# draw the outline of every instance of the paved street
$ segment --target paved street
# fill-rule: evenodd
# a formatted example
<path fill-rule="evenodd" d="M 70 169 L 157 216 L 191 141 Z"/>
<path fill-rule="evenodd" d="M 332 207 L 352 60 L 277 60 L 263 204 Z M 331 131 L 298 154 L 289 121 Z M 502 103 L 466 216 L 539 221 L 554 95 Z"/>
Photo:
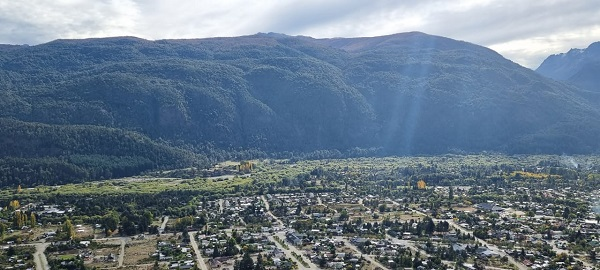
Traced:
<path fill-rule="evenodd" d="M 320 269 L 313 263 L 307 258 L 304 256 L 302 256 L 303 253 L 290 243 L 286 243 L 289 248 L 289 250 L 284 248 L 276 241 L 272 235 L 268 235 L 268 239 L 273 242 L 283 251 L 286 256 L 286 257 L 290 258 L 297 263 L 299 269 L 309 269 L 313 270 Z M 308 268 L 302 265 L 292 254 L 292 252 L 294 252 L 302 257 L 304 261 L 308 263 L 309 267 Z M 274 235 L 276 235 L 285 242 L 285 233 L 283 232 L 279 232 Z"/>
<path fill-rule="evenodd" d="M 373 258 L 374 257 L 370 255 L 366 255 L 361 252 L 356 247 L 343 237 L 339 236 L 337 236 L 333 238 L 337 241 L 343 241 L 346 246 L 352 249 L 352 250 L 358 254 L 362 254 L 362 257 L 371 263 L 371 265 L 376 266 L 374 267 L 379 267 L 382 269 L 388 269 L 390 268 L 386 267 Z"/>

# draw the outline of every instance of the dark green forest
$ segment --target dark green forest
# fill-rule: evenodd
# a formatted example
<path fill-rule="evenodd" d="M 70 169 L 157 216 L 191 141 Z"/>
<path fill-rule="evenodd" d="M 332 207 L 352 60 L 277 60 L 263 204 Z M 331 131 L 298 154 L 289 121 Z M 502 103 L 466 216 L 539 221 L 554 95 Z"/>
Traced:
<path fill-rule="evenodd" d="M 138 174 L 143 171 L 194 166 L 207 166 L 208 162 L 205 156 L 195 154 L 191 152 L 156 142 L 141 134 L 119 129 L 96 126 L 68 125 L 52 125 L 36 123 L 30 123 L 9 119 L 0 119 L 0 150 L 0 186 L 19 185 L 31 186 L 40 184 L 49 185 L 62 184 L 97 179 L 107 179 Z"/>
<path fill-rule="evenodd" d="M 573 154 L 598 152 L 600 145 L 596 135 L 600 133 L 600 108 L 578 88 L 545 78 L 504 58 L 492 50 L 465 42 L 415 32 L 373 38 L 325 39 L 268 34 L 229 38 L 151 41 L 130 37 L 76 40 L 59 40 L 35 46 L 0 46 L 0 185 L 33 184 L 52 184 L 135 175 L 145 171 L 207 165 L 211 161 L 242 155 L 249 157 L 308 153 L 312 156 L 343 156 L 348 153 L 391 155 L 412 155 L 479 152 Z"/>

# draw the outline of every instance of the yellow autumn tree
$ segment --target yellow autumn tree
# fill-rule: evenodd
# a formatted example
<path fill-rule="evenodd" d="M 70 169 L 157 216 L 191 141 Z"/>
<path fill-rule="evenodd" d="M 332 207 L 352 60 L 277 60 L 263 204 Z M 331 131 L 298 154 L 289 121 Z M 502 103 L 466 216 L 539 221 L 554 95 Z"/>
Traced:
<path fill-rule="evenodd" d="M 420 189 L 426 189 L 426 182 L 423 180 L 419 180 L 417 183 L 417 188 Z"/>
<path fill-rule="evenodd" d="M 21 193 L 22 192 L 22 188 L 21 185 L 18 185 L 17 189 L 17 193 Z"/>
<path fill-rule="evenodd" d="M 9 204 L 9 206 L 8 206 L 11 211 L 13 211 L 19 208 L 20 206 L 20 204 L 18 200 L 12 200 Z"/>
<path fill-rule="evenodd" d="M 33 212 L 30 214 L 29 223 L 30 221 L 30 226 L 31 228 L 35 228 L 37 224 L 37 220 L 35 214 Z"/>
<path fill-rule="evenodd" d="M 63 225 L 62 230 L 65 234 L 64 237 L 67 239 L 71 240 L 74 238 L 75 234 L 75 229 L 70 219 L 66 219 L 66 220 Z"/>
<path fill-rule="evenodd" d="M 20 223 L 22 222 L 21 213 L 20 211 L 16 211 L 14 214 L 13 219 L 13 228 L 21 228 L 22 224 Z"/>
<path fill-rule="evenodd" d="M 13 217 L 13 227 L 19 229 L 26 225 L 28 221 L 27 216 L 25 213 L 21 213 L 21 211 L 16 211 Z"/>
<path fill-rule="evenodd" d="M 243 161 L 239 163 L 241 164 L 239 165 L 238 166 L 238 170 L 241 172 L 250 172 L 252 170 L 253 166 L 252 162 L 248 161 Z"/>

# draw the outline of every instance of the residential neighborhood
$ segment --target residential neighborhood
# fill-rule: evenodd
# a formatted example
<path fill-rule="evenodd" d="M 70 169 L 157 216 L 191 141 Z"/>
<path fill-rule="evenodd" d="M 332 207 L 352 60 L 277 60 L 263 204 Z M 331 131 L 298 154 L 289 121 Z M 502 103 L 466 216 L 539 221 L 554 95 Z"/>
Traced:
<path fill-rule="evenodd" d="M 574 187 L 550 188 L 548 184 L 532 185 L 533 180 L 514 180 L 513 184 L 471 185 L 466 184 L 427 186 L 425 179 L 407 187 L 398 182 L 397 187 L 386 190 L 380 187 L 393 182 L 377 181 L 372 185 L 344 180 L 354 173 L 344 168 L 328 184 L 325 170 L 298 176 L 303 178 L 306 185 L 329 185 L 343 183 L 338 190 L 290 191 L 288 186 L 248 195 L 238 193 L 225 196 L 210 196 L 179 202 L 185 214 L 178 216 L 155 216 L 147 211 L 131 229 L 127 217 L 110 212 L 103 216 L 84 220 L 75 216 L 87 200 L 54 203 L 32 201 L 22 205 L 14 199 L 6 209 L 14 214 L 5 222 L 20 226 L 6 227 L 1 245 L 0 266 L 4 269 L 201 269 L 242 269 L 246 260 L 264 269 L 583 269 L 596 269 L 600 260 L 600 218 L 593 203 L 599 198 L 599 190 L 589 192 Z M 145 231 L 137 227 L 144 219 L 147 223 Z M 290 187 L 296 179 L 288 179 Z"/>

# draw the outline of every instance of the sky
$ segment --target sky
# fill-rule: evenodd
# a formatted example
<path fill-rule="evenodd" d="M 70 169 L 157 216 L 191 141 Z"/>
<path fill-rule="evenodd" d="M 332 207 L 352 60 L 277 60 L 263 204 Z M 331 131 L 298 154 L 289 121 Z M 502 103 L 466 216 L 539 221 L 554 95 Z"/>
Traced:
<path fill-rule="evenodd" d="M 565 52 L 572 48 L 586 48 L 589 44 L 600 40 L 600 1 L 595 0 L 375 0 L 211 0 L 5 0 L 0 0 L 0 43 L 36 45 L 58 39 L 70 39 L 118 36 L 134 36 L 151 40 L 164 39 L 222 37 L 249 35 L 261 32 L 275 32 L 290 35 L 301 35 L 319 38 L 344 37 L 365 37 L 415 31 L 466 41 L 491 48 L 505 57 L 526 67 L 534 69 L 549 55 Z"/>

